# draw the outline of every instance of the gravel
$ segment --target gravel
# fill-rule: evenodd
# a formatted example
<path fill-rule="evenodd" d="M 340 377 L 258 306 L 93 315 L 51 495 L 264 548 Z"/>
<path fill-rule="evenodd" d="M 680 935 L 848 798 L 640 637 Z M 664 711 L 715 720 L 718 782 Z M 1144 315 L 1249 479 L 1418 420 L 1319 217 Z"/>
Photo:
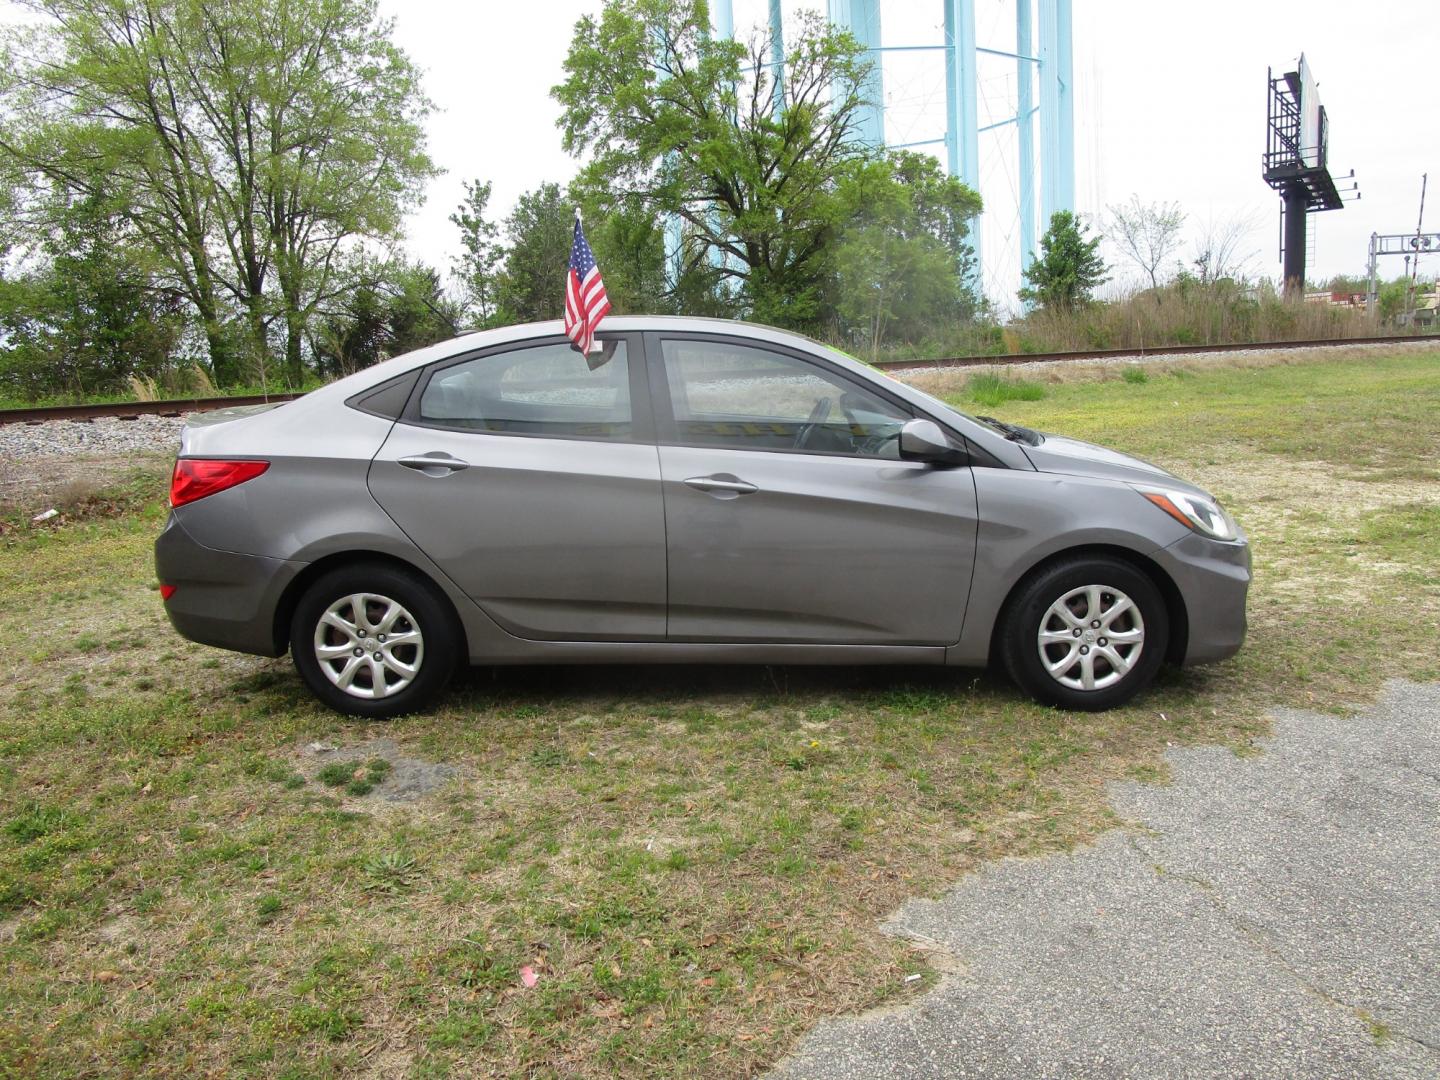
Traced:
<path fill-rule="evenodd" d="M 103 418 L 88 422 L 64 420 L 35 424 L 0 424 L 0 512 L 18 511 L 33 517 L 77 495 L 124 480 L 136 467 L 165 468 L 164 462 L 178 453 L 180 432 L 184 419 L 146 416 L 133 419 Z"/>
<path fill-rule="evenodd" d="M 150 416 L 142 416 L 132 419 L 102 418 L 87 422 L 68 420 L 51 421 L 38 424 L 6 424 L 0 427 L 0 461 L 31 460 L 37 458 L 80 456 L 113 456 L 134 453 L 174 453 L 178 451 L 180 432 L 185 422 L 183 418 Z"/>

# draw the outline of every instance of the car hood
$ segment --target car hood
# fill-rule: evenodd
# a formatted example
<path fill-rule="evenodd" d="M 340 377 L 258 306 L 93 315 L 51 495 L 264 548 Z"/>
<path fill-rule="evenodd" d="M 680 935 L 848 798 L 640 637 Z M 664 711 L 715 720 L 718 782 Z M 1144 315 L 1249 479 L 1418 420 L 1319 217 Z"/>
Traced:
<path fill-rule="evenodd" d="M 1154 485 L 1158 484 L 1209 497 L 1209 493 L 1161 468 L 1144 460 L 1101 446 L 1062 436 L 1047 434 L 1039 446 L 1024 445 L 1023 450 L 1037 471 L 1107 479 L 1134 484 Z"/>

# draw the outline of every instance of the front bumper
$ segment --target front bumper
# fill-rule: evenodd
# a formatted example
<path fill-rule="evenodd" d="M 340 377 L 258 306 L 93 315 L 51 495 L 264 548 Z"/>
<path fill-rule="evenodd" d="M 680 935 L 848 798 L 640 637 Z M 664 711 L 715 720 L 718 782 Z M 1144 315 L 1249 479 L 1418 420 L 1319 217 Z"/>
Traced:
<path fill-rule="evenodd" d="M 1248 543 L 1222 543 L 1192 533 L 1153 555 L 1175 583 L 1186 611 L 1187 621 L 1186 646 L 1182 663 L 1187 666 L 1216 662 L 1234 655 L 1243 645 L 1247 631 L 1246 600 L 1251 579 L 1251 553 Z"/>
<path fill-rule="evenodd" d="M 171 514 L 155 545 L 157 580 L 176 589 L 164 605 L 173 626 L 182 636 L 199 643 L 252 654 L 278 656 L 282 652 L 283 628 L 276 626 L 276 613 L 287 586 L 306 564 L 223 551 L 200 545 L 184 528 L 176 514 Z"/>

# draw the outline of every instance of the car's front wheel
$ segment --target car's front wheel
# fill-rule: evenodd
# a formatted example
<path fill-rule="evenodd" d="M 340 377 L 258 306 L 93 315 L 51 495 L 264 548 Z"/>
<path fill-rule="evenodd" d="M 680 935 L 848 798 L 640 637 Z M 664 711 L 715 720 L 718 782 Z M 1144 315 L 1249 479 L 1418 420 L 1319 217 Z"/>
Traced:
<path fill-rule="evenodd" d="M 366 563 L 336 568 L 322 575 L 306 589 L 295 609 L 290 636 L 292 659 L 303 681 L 320 700 L 341 713 L 383 719 L 419 710 L 433 700 L 450 679 L 460 656 L 460 635 L 445 599 L 427 581 L 398 567 Z"/>
<path fill-rule="evenodd" d="M 1131 564 L 1114 558 L 1081 556 L 1051 564 L 1022 585 L 1006 613 L 1000 641 L 1005 666 L 1018 685 L 1040 701 L 1065 708 L 1096 711 L 1122 705 L 1151 682 L 1162 663 L 1168 646 L 1168 617 L 1163 597 L 1148 576 Z"/>

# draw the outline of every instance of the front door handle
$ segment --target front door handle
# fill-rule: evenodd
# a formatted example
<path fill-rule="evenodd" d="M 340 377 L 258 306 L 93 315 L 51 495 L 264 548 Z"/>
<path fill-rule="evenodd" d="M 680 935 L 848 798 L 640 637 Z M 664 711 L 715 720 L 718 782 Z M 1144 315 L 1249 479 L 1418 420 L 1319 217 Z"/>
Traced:
<path fill-rule="evenodd" d="M 426 454 L 400 458 L 397 463 L 407 468 L 418 471 L 428 476 L 436 478 L 446 476 L 469 467 L 469 463 L 441 451 L 433 451 Z"/>
<path fill-rule="evenodd" d="M 685 484 L 697 490 L 712 494 L 719 498 L 731 498 L 755 492 L 759 489 L 753 484 L 725 474 L 724 476 L 694 477 L 684 480 Z"/>

